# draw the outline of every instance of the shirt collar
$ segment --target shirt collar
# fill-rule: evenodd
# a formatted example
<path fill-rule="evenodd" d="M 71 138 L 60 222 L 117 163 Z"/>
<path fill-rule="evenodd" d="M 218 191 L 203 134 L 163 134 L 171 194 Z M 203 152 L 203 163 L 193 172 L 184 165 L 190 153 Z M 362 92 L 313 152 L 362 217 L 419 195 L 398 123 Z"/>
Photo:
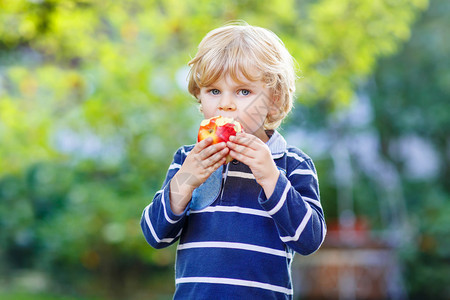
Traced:
<path fill-rule="evenodd" d="M 273 158 L 275 159 L 280 157 L 283 156 L 286 151 L 287 145 L 286 141 L 283 137 L 278 131 L 274 130 L 272 135 L 271 135 L 269 140 L 266 143 L 270 150 Z M 267 132 L 268 135 L 272 132 Z"/>

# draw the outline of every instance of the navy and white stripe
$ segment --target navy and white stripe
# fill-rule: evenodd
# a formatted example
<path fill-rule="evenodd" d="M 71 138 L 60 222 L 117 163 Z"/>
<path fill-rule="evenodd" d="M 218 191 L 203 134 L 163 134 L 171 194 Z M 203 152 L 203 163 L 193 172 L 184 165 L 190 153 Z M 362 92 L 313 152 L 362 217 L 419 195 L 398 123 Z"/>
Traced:
<path fill-rule="evenodd" d="M 251 299 L 292 299 L 293 295 L 290 273 L 290 269 L 295 252 L 306 255 L 316 251 L 323 242 L 326 232 L 325 222 L 319 195 L 319 187 L 316 171 L 312 160 L 299 149 L 288 146 L 282 136 L 276 131 L 267 143 L 280 173 L 274 192 L 268 199 L 248 167 L 241 163 L 231 163 L 223 168 L 223 183 L 218 198 L 209 206 L 200 210 L 186 209 L 182 214 L 176 215 L 170 210 L 169 187 L 170 180 L 179 169 L 193 146 L 182 146 L 174 156 L 174 160 L 170 166 L 162 189 L 155 194 L 153 202 L 144 209 L 141 222 L 142 229 L 147 240 L 154 248 L 166 247 L 178 241 L 175 278 L 176 288 L 174 299 L 231 299 L 247 297 Z"/>

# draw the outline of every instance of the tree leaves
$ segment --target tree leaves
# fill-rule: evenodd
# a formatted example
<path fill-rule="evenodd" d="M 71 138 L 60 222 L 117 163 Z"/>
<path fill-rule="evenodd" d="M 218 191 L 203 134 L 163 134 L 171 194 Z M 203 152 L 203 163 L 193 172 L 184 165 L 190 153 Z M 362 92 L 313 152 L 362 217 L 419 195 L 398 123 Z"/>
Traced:
<path fill-rule="evenodd" d="M 0 223 L 0 228 L 9 233 L 1 239 L 6 250 L 26 246 L 31 261 L 57 270 L 61 263 L 74 267 L 82 264 L 90 271 L 113 266 L 125 269 L 126 262 L 137 260 L 165 265 L 171 263 L 166 254 L 154 254 L 143 242 L 137 224 L 140 212 L 160 185 L 174 151 L 182 144 L 194 143 L 199 122 L 202 118 L 195 100 L 186 90 L 187 63 L 195 53 L 198 44 L 207 32 L 232 20 L 244 20 L 251 24 L 268 28 L 280 36 L 299 65 L 298 101 L 310 105 L 319 105 L 325 114 L 347 108 L 353 98 L 357 85 L 373 72 L 380 58 L 395 53 L 410 34 L 410 27 L 419 13 L 427 7 L 427 0 L 391 0 L 251 1 L 223 1 L 219 3 L 205 0 L 167 1 L 147 0 L 113 1 L 73 0 L 12 1 L 0 0 L 0 200 L 14 201 L 19 211 L 13 215 L 3 201 L 0 207 L 0 218 L 10 223 Z M 12 224 L 22 224 L 19 229 L 10 231 Z M 440 85 L 445 86 L 446 77 L 440 77 Z M 123 257 L 118 263 L 113 257 Z"/>
<path fill-rule="evenodd" d="M 177 71 L 184 66 L 195 51 L 196 46 L 206 32 L 225 23 L 229 19 L 244 19 L 255 25 L 268 27 L 280 35 L 299 63 L 303 79 L 299 81 L 299 99 L 307 104 L 325 100 L 330 111 L 344 107 L 351 101 L 355 84 L 373 70 L 377 58 L 394 52 L 399 42 L 408 38 L 410 25 L 418 11 L 426 7 L 426 1 L 325 1 L 297 3 L 293 1 L 273 1 L 269 3 L 229 1 L 217 4 L 188 1 L 40 1 L 1 1 L 2 12 L 0 19 L 0 60 L 5 67 L 0 74 L 3 84 L 0 103 L 14 95 L 18 100 L 10 103 L 9 118 L 19 119 L 20 112 L 25 113 L 34 121 L 33 125 L 24 120 L 22 126 L 41 127 L 40 136 L 52 136 L 58 131 L 57 127 L 88 126 L 95 128 L 115 126 L 120 131 L 126 131 L 125 124 L 130 112 L 126 107 L 137 101 L 141 110 L 161 109 L 152 105 L 163 100 L 175 110 L 183 111 L 192 104 L 186 92 L 178 88 L 174 77 Z M 52 159 L 55 153 L 48 142 L 40 158 Z M 30 162 L 20 165 L 3 167 L 1 172 L 17 171 Z M 18 135 L 13 131 L 9 131 L 11 143 Z M 37 103 L 46 107 L 34 110 L 30 109 Z M 142 128 L 140 134 L 148 133 L 150 128 Z M 187 99 L 184 103 L 176 101 L 179 97 Z M 101 129 L 102 135 L 109 131 Z M 14 110 L 18 115 L 12 117 Z"/>

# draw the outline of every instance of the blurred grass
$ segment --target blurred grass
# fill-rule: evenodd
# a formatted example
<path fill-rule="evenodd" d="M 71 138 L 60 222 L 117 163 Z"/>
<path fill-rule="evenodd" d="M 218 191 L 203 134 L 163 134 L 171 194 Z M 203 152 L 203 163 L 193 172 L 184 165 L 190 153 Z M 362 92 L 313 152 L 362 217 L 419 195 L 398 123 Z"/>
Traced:
<path fill-rule="evenodd" d="M 45 293 L 36 293 L 17 291 L 0 291 L 0 299 L 5 300 L 101 300 L 100 298 L 96 298 L 88 297 L 90 298 L 82 297 L 72 297 L 65 295 L 64 296 L 60 295 Z"/>
<path fill-rule="evenodd" d="M 47 293 L 40 293 L 26 292 L 14 290 L 10 291 L 0 291 L 0 299 L 5 300 L 104 300 L 107 298 L 95 297 L 82 297 L 62 295 Z M 152 300 L 168 300 L 172 299 L 172 294 L 151 294 L 143 296 L 145 299 Z"/>

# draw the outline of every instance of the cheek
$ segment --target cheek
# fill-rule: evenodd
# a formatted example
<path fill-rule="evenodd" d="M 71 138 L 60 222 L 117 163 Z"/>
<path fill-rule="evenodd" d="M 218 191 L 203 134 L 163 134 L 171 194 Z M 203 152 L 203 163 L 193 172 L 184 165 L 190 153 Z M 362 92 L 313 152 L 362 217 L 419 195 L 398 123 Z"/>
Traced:
<path fill-rule="evenodd" d="M 204 97 L 201 101 L 200 99 L 201 109 L 202 113 L 204 114 L 205 118 L 210 118 L 215 116 L 216 109 L 214 105 L 211 101 L 205 101 Z"/>
<path fill-rule="evenodd" d="M 263 124 L 266 118 L 268 112 L 266 107 L 264 106 L 256 106 L 252 105 L 251 107 L 247 107 L 245 110 L 241 111 L 238 118 L 243 124 L 244 128 L 248 133 L 252 133 L 259 129 Z"/>
<path fill-rule="evenodd" d="M 262 97 L 258 97 L 252 104 L 252 111 L 254 116 L 259 120 L 265 120 L 269 112 L 270 108 L 268 101 L 264 98 Z"/>

